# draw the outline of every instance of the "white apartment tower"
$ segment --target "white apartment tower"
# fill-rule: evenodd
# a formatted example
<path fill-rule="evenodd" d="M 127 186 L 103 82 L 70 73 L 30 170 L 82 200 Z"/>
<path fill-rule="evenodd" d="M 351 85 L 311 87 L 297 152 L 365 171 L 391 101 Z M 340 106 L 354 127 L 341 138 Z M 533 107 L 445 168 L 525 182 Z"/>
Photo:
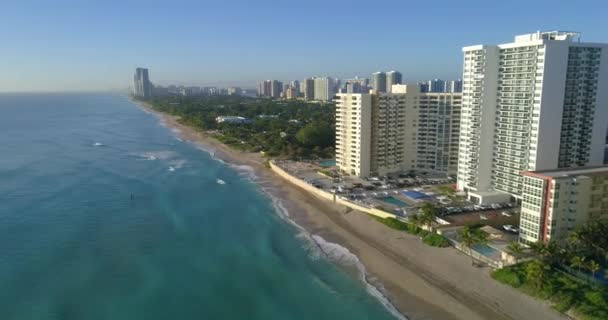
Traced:
<path fill-rule="evenodd" d="M 554 31 L 516 36 L 513 43 L 498 45 L 478 45 L 464 48 L 463 93 L 461 131 L 458 172 L 458 189 L 467 191 L 471 200 L 482 203 L 501 201 L 514 197 L 521 200 L 523 181 L 521 172 L 585 166 L 602 164 L 606 131 L 608 124 L 608 44 L 582 43 L 578 33 Z"/>
<path fill-rule="evenodd" d="M 336 101 L 336 164 L 345 172 L 352 175 L 365 177 L 370 174 L 370 169 L 371 125 L 371 116 L 372 108 L 371 95 L 367 94 L 338 94 Z"/>

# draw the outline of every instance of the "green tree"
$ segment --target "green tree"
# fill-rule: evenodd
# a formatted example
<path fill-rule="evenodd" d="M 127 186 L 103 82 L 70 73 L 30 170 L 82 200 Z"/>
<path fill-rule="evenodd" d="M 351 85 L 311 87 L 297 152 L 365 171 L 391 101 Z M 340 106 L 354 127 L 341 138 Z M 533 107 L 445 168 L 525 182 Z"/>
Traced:
<path fill-rule="evenodd" d="M 508 251 L 514 255 L 517 256 L 522 254 L 523 252 L 523 246 L 517 241 L 513 241 L 509 243 L 508 247 Z"/>
<path fill-rule="evenodd" d="M 313 148 L 318 147 L 323 148 L 334 145 L 335 132 L 331 125 L 328 123 L 320 121 L 316 121 L 308 124 L 299 130 L 296 135 L 296 140 L 301 144 L 306 147 Z"/>
<path fill-rule="evenodd" d="M 432 231 L 432 227 L 436 219 L 438 212 L 438 211 L 437 207 L 433 204 L 429 202 L 426 202 L 421 206 L 420 211 L 420 217 L 422 224 L 426 225 L 428 229 L 428 230 Z"/>
<path fill-rule="evenodd" d="M 541 289 L 549 271 L 550 271 L 550 267 L 542 261 L 537 259 L 529 263 L 526 267 L 526 276 L 528 281 L 532 282 L 536 289 Z"/>
<path fill-rule="evenodd" d="M 420 215 L 418 214 L 414 214 L 408 217 L 409 222 L 418 227 L 420 227 L 423 223 Z"/>
<path fill-rule="evenodd" d="M 601 268 L 601 266 L 596 261 L 592 260 L 590 260 L 587 266 L 587 267 L 591 272 L 594 279 L 596 274 Z"/>
<path fill-rule="evenodd" d="M 581 269 L 585 266 L 585 257 L 577 256 L 575 256 L 571 258 L 570 262 L 572 267 L 577 269 L 580 273 Z"/>
<path fill-rule="evenodd" d="M 477 228 L 468 225 L 464 227 L 459 231 L 460 241 L 461 239 L 461 245 L 468 249 L 470 253 L 471 253 L 472 249 L 475 245 L 482 244 L 486 244 L 488 240 L 488 234 Z M 472 264 L 474 264 L 474 259 L 473 255 L 471 255 L 472 259 Z"/>

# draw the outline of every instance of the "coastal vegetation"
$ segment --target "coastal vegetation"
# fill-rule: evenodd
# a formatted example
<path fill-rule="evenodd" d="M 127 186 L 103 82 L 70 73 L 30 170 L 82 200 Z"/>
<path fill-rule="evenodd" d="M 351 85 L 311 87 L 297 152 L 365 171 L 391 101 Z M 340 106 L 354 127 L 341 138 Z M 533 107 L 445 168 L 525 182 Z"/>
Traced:
<path fill-rule="evenodd" d="M 308 103 L 303 101 L 291 100 L 282 101 L 263 98 L 254 98 L 242 96 L 217 96 L 189 97 L 173 96 L 171 97 L 159 97 L 146 100 L 155 110 L 180 117 L 180 122 L 211 134 L 221 142 L 236 149 L 251 152 L 263 152 L 266 156 L 288 159 L 301 159 L 334 158 L 335 128 L 334 108 L 333 104 Z M 244 124 L 216 123 L 217 116 L 240 116 L 251 120 L 251 123 Z"/>
<path fill-rule="evenodd" d="M 572 233 L 568 240 L 561 243 L 551 242 L 531 245 L 531 249 L 536 255 L 536 259 L 495 271 L 492 275 L 494 279 L 518 289 L 532 296 L 548 300 L 553 304 L 554 308 L 562 312 L 566 312 L 580 319 L 608 319 L 608 274 L 606 267 L 608 263 L 608 222 L 593 222 L 579 228 Z M 515 246 L 510 246 L 510 250 L 521 251 Z"/>
<path fill-rule="evenodd" d="M 412 223 L 408 223 L 394 218 L 386 218 L 374 217 L 376 220 L 393 229 L 403 231 L 413 235 L 419 236 L 423 241 L 427 245 L 435 247 L 448 247 L 450 244 L 448 240 L 444 236 L 431 232 L 427 231 Z"/>

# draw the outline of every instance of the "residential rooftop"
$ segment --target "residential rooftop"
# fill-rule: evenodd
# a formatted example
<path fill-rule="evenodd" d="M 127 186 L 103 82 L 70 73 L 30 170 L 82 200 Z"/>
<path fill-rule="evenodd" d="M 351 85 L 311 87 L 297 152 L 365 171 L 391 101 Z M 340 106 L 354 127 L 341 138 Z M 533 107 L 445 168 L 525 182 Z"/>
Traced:
<path fill-rule="evenodd" d="M 522 175 L 531 176 L 556 177 L 580 176 L 583 175 L 608 175 L 608 166 L 592 166 L 588 167 L 565 168 L 546 170 L 530 171 L 522 172 Z"/>

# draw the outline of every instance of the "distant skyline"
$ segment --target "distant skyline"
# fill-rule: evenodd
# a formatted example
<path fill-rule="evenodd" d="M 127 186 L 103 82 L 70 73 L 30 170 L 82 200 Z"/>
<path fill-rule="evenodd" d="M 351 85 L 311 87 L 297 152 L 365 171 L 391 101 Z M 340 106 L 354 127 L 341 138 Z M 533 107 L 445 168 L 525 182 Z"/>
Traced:
<path fill-rule="evenodd" d="M 129 1 L 107 0 L 91 4 L 80 1 L 37 1 L 24 0 L 5 3 L 0 12 L 0 37 L 3 41 L 0 63 L 0 92 L 63 91 L 126 89 L 131 83 L 135 67 L 149 68 L 151 80 L 156 84 L 167 84 L 255 88 L 257 81 L 266 79 L 291 80 L 313 76 L 352 77 L 370 77 L 372 72 L 395 70 L 402 72 L 404 83 L 434 78 L 453 79 L 460 78 L 462 70 L 462 46 L 486 43 L 498 44 L 512 41 L 514 35 L 546 30 L 568 30 L 582 32 L 582 41 L 608 42 L 607 2 L 603 1 L 460 1 L 405 2 L 393 0 L 375 3 L 354 0 L 347 3 L 313 0 L 305 2 L 262 1 Z"/>

